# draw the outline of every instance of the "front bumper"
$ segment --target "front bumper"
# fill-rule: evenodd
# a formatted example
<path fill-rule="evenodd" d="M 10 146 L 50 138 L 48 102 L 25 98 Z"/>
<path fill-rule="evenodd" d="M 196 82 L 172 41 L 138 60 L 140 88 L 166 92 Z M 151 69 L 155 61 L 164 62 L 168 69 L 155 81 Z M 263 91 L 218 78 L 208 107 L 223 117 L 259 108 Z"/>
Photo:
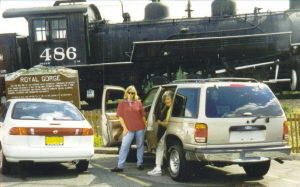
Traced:
<path fill-rule="evenodd" d="M 280 158 L 289 155 L 291 151 L 291 147 L 289 146 L 272 146 L 274 147 L 270 147 L 240 148 L 235 148 L 213 149 L 196 149 L 192 148 L 184 147 L 186 159 L 190 161 L 216 162 L 218 161 L 232 163 L 242 163 L 261 162 L 265 161 L 267 159 L 271 159 Z"/>

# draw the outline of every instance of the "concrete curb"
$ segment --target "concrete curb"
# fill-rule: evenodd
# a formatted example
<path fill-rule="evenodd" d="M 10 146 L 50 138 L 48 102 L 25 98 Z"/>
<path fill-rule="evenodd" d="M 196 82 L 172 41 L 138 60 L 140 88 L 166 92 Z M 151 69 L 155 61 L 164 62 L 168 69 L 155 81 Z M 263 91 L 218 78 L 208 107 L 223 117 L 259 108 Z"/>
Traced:
<path fill-rule="evenodd" d="M 118 154 L 118 148 L 116 147 L 95 147 L 94 149 L 94 153 L 97 154 Z"/>
<path fill-rule="evenodd" d="M 116 147 L 108 147 L 110 148 L 104 147 L 95 147 L 95 154 L 118 154 L 118 148 Z M 284 160 L 300 160 L 300 153 L 292 153 L 289 155 L 281 158 Z"/>

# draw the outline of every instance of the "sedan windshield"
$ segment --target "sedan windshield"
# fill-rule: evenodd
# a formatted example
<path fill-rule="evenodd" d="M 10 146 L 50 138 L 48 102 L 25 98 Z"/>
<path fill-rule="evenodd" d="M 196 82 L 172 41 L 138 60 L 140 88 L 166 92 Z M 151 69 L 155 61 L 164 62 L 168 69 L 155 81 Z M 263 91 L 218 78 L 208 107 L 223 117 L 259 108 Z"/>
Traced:
<path fill-rule="evenodd" d="M 283 114 L 280 105 L 278 101 L 274 96 L 269 88 L 265 86 L 261 87 L 231 86 L 229 87 L 213 87 L 207 88 L 206 103 L 206 116 L 211 118 L 222 117 L 229 117 L 262 116 L 282 116 Z"/>
<path fill-rule="evenodd" d="M 80 120 L 84 120 L 84 119 L 81 114 L 77 109 L 77 108 L 70 104 L 66 103 L 57 103 L 35 102 L 19 102 L 14 105 L 14 107 L 12 117 L 14 119 L 35 120 L 44 120 L 48 119 L 59 120 L 74 120 L 78 121 Z"/>

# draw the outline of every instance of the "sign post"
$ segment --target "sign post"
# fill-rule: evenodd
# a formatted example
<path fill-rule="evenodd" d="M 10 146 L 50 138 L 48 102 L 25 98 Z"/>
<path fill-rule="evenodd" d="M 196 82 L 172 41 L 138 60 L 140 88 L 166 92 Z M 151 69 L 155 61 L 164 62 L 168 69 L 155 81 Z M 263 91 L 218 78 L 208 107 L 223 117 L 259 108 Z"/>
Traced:
<path fill-rule="evenodd" d="M 6 99 L 31 98 L 54 99 L 59 100 L 68 101 L 72 103 L 80 109 L 80 98 L 79 85 L 78 74 L 77 70 L 74 70 L 63 67 L 47 67 L 38 65 L 28 70 L 21 70 L 5 75 Z"/>

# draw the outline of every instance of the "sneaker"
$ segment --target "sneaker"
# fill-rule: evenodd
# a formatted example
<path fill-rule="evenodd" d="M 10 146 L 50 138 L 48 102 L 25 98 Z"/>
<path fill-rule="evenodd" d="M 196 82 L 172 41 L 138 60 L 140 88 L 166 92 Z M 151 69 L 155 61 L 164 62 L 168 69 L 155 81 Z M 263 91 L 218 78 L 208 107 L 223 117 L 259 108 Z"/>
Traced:
<path fill-rule="evenodd" d="M 162 171 L 157 169 L 155 166 L 154 169 L 146 173 L 149 175 L 154 176 L 161 176 L 162 175 Z"/>
<path fill-rule="evenodd" d="M 137 169 L 141 171 L 144 169 L 142 165 L 138 165 Z"/>
<path fill-rule="evenodd" d="M 111 169 L 111 172 L 122 172 L 124 170 L 121 168 L 115 167 L 117 168 Z"/>

